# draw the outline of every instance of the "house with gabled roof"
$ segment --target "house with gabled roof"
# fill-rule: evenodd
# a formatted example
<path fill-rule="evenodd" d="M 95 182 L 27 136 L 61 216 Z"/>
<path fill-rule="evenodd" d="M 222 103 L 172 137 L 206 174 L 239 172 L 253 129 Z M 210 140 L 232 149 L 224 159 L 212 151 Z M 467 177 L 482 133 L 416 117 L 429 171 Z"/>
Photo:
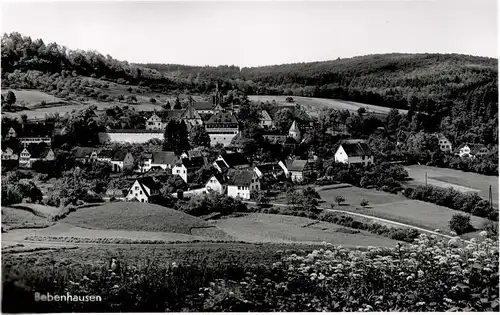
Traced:
<path fill-rule="evenodd" d="M 199 113 L 194 106 L 191 105 L 187 105 L 189 106 L 185 109 L 180 118 L 182 120 L 185 122 L 187 127 L 190 128 L 196 126 L 203 125 L 203 121 Z"/>
<path fill-rule="evenodd" d="M 205 159 L 202 157 L 194 157 L 190 158 L 181 158 L 175 165 L 172 169 L 172 175 L 178 175 L 187 183 L 192 183 L 192 178 L 197 170 L 201 169 L 205 164 Z"/>
<path fill-rule="evenodd" d="M 277 163 L 283 170 L 286 176 L 290 178 L 293 182 L 301 182 L 305 179 L 311 177 L 315 172 L 315 162 L 313 161 L 298 159 L 292 159 L 294 160 L 289 160 L 285 162 L 285 163 L 281 161 Z"/>
<path fill-rule="evenodd" d="M 214 109 L 214 104 L 211 103 L 206 101 L 201 101 L 199 102 L 195 102 L 194 101 L 193 106 L 199 114 L 214 114 L 215 110 Z"/>
<path fill-rule="evenodd" d="M 206 182 L 205 187 L 205 191 L 208 192 L 214 191 L 220 194 L 225 194 L 226 190 L 226 181 L 223 175 L 219 174 L 215 174 Z"/>
<path fill-rule="evenodd" d="M 156 114 L 156 112 L 154 112 L 146 121 L 146 129 L 149 130 L 165 130 L 166 124 L 161 118 L 161 117 Z"/>
<path fill-rule="evenodd" d="M 157 183 L 152 177 L 143 177 L 135 180 L 135 181 L 129 189 L 125 199 L 129 201 L 135 200 L 148 203 L 149 202 L 160 194 L 161 184 Z"/>
<path fill-rule="evenodd" d="M 461 157 L 468 157 L 473 158 L 489 154 L 490 152 L 488 148 L 482 144 L 463 143 L 455 150 L 455 154 Z"/>
<path fill-rule="evenodd" d="M 96 148 L 90 147 L 77 147 L 72 150 L 72 153 L 75 158 L 75 160 L 81 163 L 86 163 L 97 160 L 98 158 L 98 151 Z"/>
<path fill-rule="evenodd" d="M 352 139 L 348 140 L 342 140 L 339 145 L 334 156 L 335 162 L 347 164 L 351 164 L 368 165 L 374 163 L 373 153 L 366 141 L 358 139 Z"/>
<path fill-rule="evenodd" d="M 265 110 L 261 110 L 260 115 L 259 122 L 259 126 L 262 128 L 268 129 L 273 127 L 274 126 L 274 122 L 272 118 L 270 117 L 269 113 Z"/>
<path fill-rule="evenodd" d="M 168 169 L 172 169 L 175 165 L 177 162 L 179 158 L 173 151 L 156 151 L 151 153 L 151 159 L 149 164 L 150 168 L 159 167 L 160 167 L 165 170 Z M 150 169 L 146 169 L 147 172 Z"/>
<path fill-rule="evenodd" d="M 12 126 L 8 131 L 5 137 L 6 139 L 15 138 L 17 137 L 17 134 L 14 128 Z"/>
<path fill-rule="evenodd" d="M 53 151 L 50 147 L 41 145 L 36 145 L 34 146 L 25 147 L 20 154 L 19 162 L 19 166 L 25 168 L 31 168 L 33 163 L 36 161 L 52 161 L 55 159 L 55 155 Z"/>
<path fill-rule="evenodd" d="M 250 199 L 251 191 L 260 191 L 260 182 L 259 178 L 256 173 L 252 170 L 240 170 L 230 169 L 227 175 L 227 192 L 228 196 L 235 198 Z"/>
<path fill-rule="evenodd" d="M 211 145 L 214 145 L 220 143 L 226 146 L 230 145 L 231 141 L 238 133 L 239 129 L 239 125 L 237 120 L 233 113 L 229 112 L 222 112 L 222 111 L 214 114 L 206 121 L 204 123 L 205 128 L 210 137 Z"/>
<path fill-rule="evenodd" d="M 133 169 L 135 160 L 131 153 L 124 149 L 117 149 L 115 150 L 104 150 L 100 152 L 97 159 L 100 161 L 110 162 L 112 168 L 112 172 L 121 172 L 127 169 Z"/>
<path fill-rule="evenodd" d="M 257 165 L 254 168 L 255 173 L 257 174 L 259 178 L 266 178 L 264 177 L 277 179 L 278 178 L 282 175 L 284 175 L 284 171 L 282 167 L 280 166 L 278 162 L 273 162 L 271 163 L 265 163 Z"/>
<path fill-rule="evenodd" d="M 250 167 L 250 163 L 243 154 L 236 152 L 232 152 L 230 153 L 221 153 L 218 158 L 214 161 L 213 165 L 219 172 L 223 172 L 226 169 L 242 169 Z"/>
<path fill-rule="evenodd" d="M 294 120 L 289 130 L 288 134 L 289 138 L 295 139 L 294 140 L 298 143 L 300 143 L 302 139 L 302 133 L 300 129 L 299 128 L 298 122 L 295 120 Z"/>

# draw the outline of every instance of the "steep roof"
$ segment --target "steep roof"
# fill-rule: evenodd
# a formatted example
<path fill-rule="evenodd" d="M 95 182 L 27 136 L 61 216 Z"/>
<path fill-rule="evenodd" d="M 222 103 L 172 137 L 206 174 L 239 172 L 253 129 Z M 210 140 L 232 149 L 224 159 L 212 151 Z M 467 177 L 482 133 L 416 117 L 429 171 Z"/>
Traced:
<path fill-rule="evenodd" d="M 98 154 L 100 157 L 109 158 L 113 161 L 123 161 L 128 152 L 128 150 L 122 149 L 116 149 L 112 150 L 103 150 Z"/>
<path fill-rule="evenodd" d="M 266 110 L 262 110 L 261 113 L 261 120 L 263 120 L 267 121 L 272 120 L 269 114 Z"/>
<path fill-rule="evenodd" d="M 190 158 L 185 158 L 181 159 L 180 164 L 184 165 L 186 168 L 191 169 L 198 169 L 202 167 L 205 163 L 205 161 L 203 157 L 194 157 Z"/>
<path fill-rule="evenodd" d="M 276 162 L 274 163 L 268 163 L 257 165 L 256 168 L 258 168 L 260 172 L 261 172 L 264 174 L 270 174 L 270 173 L 282 171 L 282 169 Z"/>
<path fill-rule="evenodd" d="M 250 163 L 249 162 L 243 154 L 234 152 L 236 153 L 223 153 L 220 155 L 225 162 L 229 167 L 230 168 L 237 167 L 235 166 L 249 165 Z"/>
<path fill-rule="evenodd" d="M 226 180 L 226 179 L 222 174 L 218 173 L 216 173 L 207 180 L 206 184 L 210 183 L 208 182 L 213 178 L 211 177 L 215 177 L 216 180 L 221 184 L 225 184 Z"/>
<path fill-rule="evenodd" d="M 183 109 L 173 109 L 165 111 L 164 112 L 164 117 L 168 119 L 177 119 L 181 117 L 185 110 Z"/>
<path fill-rule="evenodd" d="M 228 168 L 226 164 L 222 161 L 221 160 L 217 160 L 216 162 L 215 160 L 216 165 L 222 170 L 224 170 Z"/>
<path fill-rule="evenodd" d="M 353 139 L 349 140 L 344 140 L 340 142 L 340 144 L 348 156 L 371 156 L 372 154 L 372 150 L 364 140 L 358 140 Z"/>
<path fill-rule="evenodd" d="M 195 102 L 193 105 L 195 109 L 200 110 L 208 110 L 213 109 L 213 104 L 209 102 L 203 101 L 201 102 Z"/>
<path fill-rule="evenodd" d="M 298 124 L 296 120 L 294 120 L 289 130 L 289 132 L 300 132 L 300 129 L 298 128 Z"/>
<path fill-rule="evenodd" d="M 230 170 L 228 173 L 228 178 L 227 183 L 228 185 L 241 186 L 249 186 L 250 184 L 254 174 L 253 170 Z"/>
<path fill-rule="evenodd" d="M 73 149 L 73 154 L 75 158 L 85 158 L 89 157 L 92 153 L 92 152 L 96 151 L 96 149 L 92 147 L 77 147 Z"/>
<path fill-rule="evenodd" d="M 36 158 L 41 159 L 46 158 L 47 154 L 51 151 L 51 148 L 50 147 L 38 146 L 34 146 L 27 148 L 27 149 L 30 154 L 30 158 Z"/>
<path fill-rule="evenodd" d="M 178 158 L 176 154 L 172 151 L 158 151 L 152 153 L 152 164 L 157 164 L 174 165 L 178 160 Z"/>
<path fill-rule="evenodd" d="M 159 190 L 161 187 L 161 185 L 155 181 L 152 177 L 143 177 L 137 179 L 138 182 L 148 198 L 150 196 L 144 187 L 148 187 L 151 191 Z"/>
<path fill-rule="evenodd" d="M 295 160 L 288 162 L 286 166 L 289 171 L 296 171 L 300 172 L 304 171 L 305 168 L 308 162 L 307 160 L 303 160 L 295 159 Z"/>
<path fill-rule="evenodd" d="M 192 106 L 188 106 L 182 114 L 181 117 L 183 119 L 200 119 L 201 121 L 201 117 L 197 110 Z"/>

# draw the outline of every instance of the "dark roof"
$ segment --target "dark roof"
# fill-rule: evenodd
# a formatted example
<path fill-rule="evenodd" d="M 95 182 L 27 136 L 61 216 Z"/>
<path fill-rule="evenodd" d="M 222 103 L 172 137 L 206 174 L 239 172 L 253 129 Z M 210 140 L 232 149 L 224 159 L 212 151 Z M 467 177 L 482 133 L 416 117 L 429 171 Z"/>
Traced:
<path fill-rule="evenodd" d="M 203 151 L 199 150 L 188 150 L 190 151 L 186 151 L 187 155 L 190 157 L 203 157 Z"/>
<path fill-rule="evenodd" d="M 208 110 L 213 109 L 213 104 L 209 102 L 195 102 L 193 105 L 195 109 L 200 110 Z"/>
<path fill-rule="evenodd" d="M 303 160 L 295 159 L 295 160 L 287 162 L 286 166 L 289 171 L 296 171 L 303 172 L 308 162 L 307 160 Z"/>
<path fill-rule="evenodd" d="M 176 154 L 172 151 L 158 151 L 152 153 L 152 164 L 159 164 L 174 165 L 178 160 L 178 158 Z"/>
<path fill-rule="evenodd" d="M 277 164 L 279 163 L 264 163 L 266 164 L 261 164 L 256 166 L 264 175 L 273 173 L 274 172 L 278 172 L 282 171 L 282 168 Z"/>
<path fill-rule="evenodd" d="M 473 155 L 478 153 L 481 149 L 486 148 L 486 146 L 482 144 L 475 144 L 467 143 L 463 143 L 458 147 L 456 151 L 458 151 L 464 147 L 467 146 L 470 148 L 470 154 Z"/>
<path fill-rule="evenodd" d="M 155 130 L 137 129 L 109 129 L 105 132 L 112 133 L 156 133 L 160 135 L 164 133 L 164 131 L 160 130 Z"/>
<path fill-rule="evenodd" d="M 215 174 L 208 179 L 206 184 L 207 184 L 209 180 L 213 177 L 215 177 L 220 184 L 224 184 L 226 182 L 226 178 L 221 174 L 219 173 L 217 173 Z"/>
<path fill-rule="evenodd" d="M 222 161 L 219 160 L 215 161 L 216 165 L 222 170 L 226 169 L 228 168 L 226 164 Z"/>
<path fill-rule="evenodd" d="M 52 123 L 24 123 L 22 126 L 21 131 L 18 135 L 18 137 L 51 137 L 54 129 L 54 124 Z"/>
<path fill-rule="evenodd" d="M 218 112 L 210 117 L 206 123 L 207 124 L 233 124 L 238 125 L 238 122 L 236 118 L 232 113 L 224 112 Z"/>
<path fill-rule="evenodd" d="M 92 147 L 77 147 L 73 149 L 73 154 L 75 158 L 85 158 L 89 157 L 92 153 L 92 152 L 96 151 L 96 149 Z"/>
<path fill-rule="evenodd" d="M 51 150 L 51 148 L 50 147 L 40 146 L 30 146 L 32 147 L 28 147 L 27 149 L 30 154 L 30 158 L 45 158 L 47 155 Z"/>
<path fill-rule="evenodd" d="M 205 163 L 205 161 L 203 157 L 194 157 L 190 158 L 182 158 L 179 164 L 185 165 L 184 166 L 189 169 L 194 168 L 198 169 L 202 167 Z"/>
<path fill-rule="evenodd" d="M 197 110 L 192 106 L 188 106 L 183 112 L 181 116 L 182 119 L 200 119 L 201 121 L 201 117 Z"/>
<path fill-rule="evenodd" d="M 152 191 L 159 190 L 161 187 L 161 185 L 155 181 L 152 177 L 141 177 L 143 178 L 138 178 L 137 180 L 143 189 L 146 195 L 149 197 L 149 195 L 144 187 L 144 186 L 149 188 Z"/>
<path fill-rule="evenodd" d="M 238 166 L 247 165 L 251 164 L 249 162 L 243 154 L 239 153 L 224 153 L 220 155 L 229 167 L 230 168 L 231 168 Z"/>
<path fill-rule="evenodd" d="M 243 186 L 249 186 L 253 177 L 254 173 L 253 170 L 230 170 L 228 173 L 228 178 L 227 183 L 228 185 Z"/>
<path fill-rule="evenodd" d="M 128 152 L 127 150 L 123 149 L 118 149 L 114 150 L 105 150 L 101 151 L 98 155 L 101 157 L 104 157 L 109 158 L 113 161 L 123 161 Z"/>
<path fill-rule="evenodd" d="M 372 155 L 372 151 L 368 145 L 367 143 L 362 140 L 344 140 L 340 142 L 340 144 L 348 156 L 370 156 Z"/>

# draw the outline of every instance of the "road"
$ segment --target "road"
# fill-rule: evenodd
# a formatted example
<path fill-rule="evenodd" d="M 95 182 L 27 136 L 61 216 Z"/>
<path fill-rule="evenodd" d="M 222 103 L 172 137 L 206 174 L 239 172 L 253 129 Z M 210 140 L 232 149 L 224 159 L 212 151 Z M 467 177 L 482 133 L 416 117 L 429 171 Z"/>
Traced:
<path fill-rule="evenodd" d="M 407 224 L 395 221 L 384 219 L 377 217 L 358 213 L 344 210 L 334 209 L 330 208 L 318 207 L 319 209 L 331 212 L 343 213 L 355 216 L 361 217 L 378 221 L 413 229 L 421 231 L 426 233 L 431 234 L 449 239 L 451 239 L 454 237 L 442 233 Z M 279 203 L 270 203 L 270 205 L 277 206 L 286 207 L 290 207 L 294 205 Z M 245 203 L 256 204 L 255 202 L 249 201 L 245 201 Z M 468 241 L 462 240 L 466 243 L 472 243 Z"/>

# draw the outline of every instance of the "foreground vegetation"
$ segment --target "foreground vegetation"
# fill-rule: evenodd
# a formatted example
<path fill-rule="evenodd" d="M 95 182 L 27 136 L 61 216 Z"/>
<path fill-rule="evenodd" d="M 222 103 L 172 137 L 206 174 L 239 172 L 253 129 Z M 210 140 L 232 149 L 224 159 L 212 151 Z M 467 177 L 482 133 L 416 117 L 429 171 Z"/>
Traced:
<path fill-rule="evenodd" d="M 108 311 L 347 311 L 498 311 L 498 240 L 482 239 L 466 246 L 456 238 L 448 242 L 421 235 L 415 244 L 389 248 L 347 249 L 326 244 L 319 249 L 303 247 L 284 251 L 278 246 L 261 247 L 245 244 L 237 244 L 222 250 L 221 245 L 196 250 L 190 249 L 159 254 L 141 252 L 133 260 L 130 250 L 117 252 L 122 262 L 121 270 L 114 273 L 108 271 L 106 259 L 113 256 L 109 250 L 97 253 L 100 260 L 94 261 L 88 249 L 67 253 L 74 258 L 55 259 L 51 256 L 8 257 L 3 264 L 4 281 L 3 286 L 4 295 L 2 308 L 4 312 Z M 33 303 L 33 292 L 49 292 L 53 294 L 93 294 L 102 296 L 102 303 Z M 22 298 L 24 303 L 15 303 Z"/>

